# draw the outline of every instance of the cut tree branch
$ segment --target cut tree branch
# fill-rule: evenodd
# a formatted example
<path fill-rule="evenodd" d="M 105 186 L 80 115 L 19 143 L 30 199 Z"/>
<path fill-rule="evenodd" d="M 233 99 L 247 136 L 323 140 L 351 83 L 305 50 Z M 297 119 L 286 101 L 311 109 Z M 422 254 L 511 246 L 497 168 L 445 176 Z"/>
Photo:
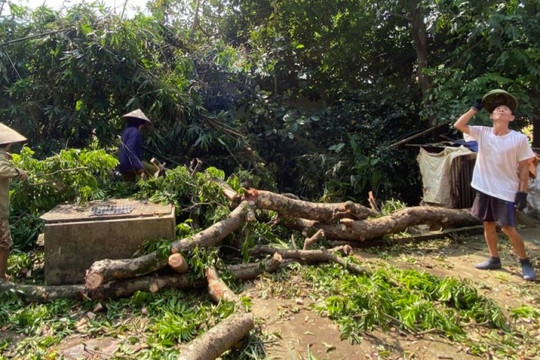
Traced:
<path fill-rule="evenodd" d="M 252 263 L 233 265 L 229 266 L 229 270 L 234 273 L 235 277 L 240 280 L 247 280 L 257 278 L 261 274 L 265 272 L 271 273 L 276 271 L 284 264 L 282 256 L 276 253 L 274 253 L 272 257 L 268 259 L 261 263 Z"/>
<path fill-rule="evenodd" d="M 243 311 L 241 302 L 237 295 L 222 281 L 214 267 L 208 267 L 205 272 L 208 285 L 209 294 L 214 301 L 218 303 L 223 300 L 234 302 L 240 311 L 231 315 L 219 324 L 203 334 L 190 343 L 185 350 L 181 351 L 181 355 L 177 359 L 188 360 L 213 360 L 217 358 L 224 352 L 232 347 L 248 334 L 254 327 L 253 315 Z"/>
<path fill-rule="evenodd" d="M 93 263 L 87 273 L 85 280 L 86 287 L 91 290 L 97 288 L 102 284 L 114 280 L 131 278 L 148 274 L 165 267 L 168 263 L 168 259 L 160 259 L 155 252 L 133 259 L 118 259 L 114 260 L 108 259 L 100 260 Z M 250 207 L 248 203 L 244 202 L 230 213 L 225 219 L 196 234 L 189 238 L 176 241 L 172 243 L 172 252 L 187 251 L 191 250 L 198 246 L 201 247 L 209 247 L 215 245 L 228 235 L 245 223 Z"/>
<path fill-rule="evenodd" d="M 254 327 L 254 321 L 252 313 L 234 313 L 217 325 L 190 343 L 186 349 L 182 350 L 178 360 L 213 360 L 219 357 L 225 351 L 231 348 L 249 333 Z"/>
<path fill-rule="evenodd" d="M 217 303 L 223 300 L 234 302 L 240 305 L 240 300 L 236 295 L 220 278 L 215 268 L 214 267 L 210 267 L 206 269 L 205 274 L 208 284 L 208 289 L 210 297 Z"/>
<path fill-rule="evenodd" d="M 135 278 L 109 282 L 93 290 L 87 290 L 83 284 L 48 286 L 17 284 L 4 282 L 0 282 L 0 292 L 12 292 L 16 294 L 26 302 L 30 303 L 35 302 L 41 303 L 53 301 L 59 299 L 91 299 L 98 300 L 102 299 L 126 297 L 133 295 L 136 291 L 148 291 L 154 293 L 158 291 L 171 288 L 179 289 L 202 288 L 207 285 L 207 281 L 203 279 L 194 281 L 190 281 L 189 274 L 180 274 L 166 275 L 162 274 L 158 276 L 154 274 Z M 228 269 L 235 278 L 241 280 L 249 280 L 254 279 L 264 272 L 274 272 L 278 270 L 283 263 L 280 255 L 274 255 L 273 257 L 262 262 L 237 265 L 232 265 Z"/>
<path fill-rule="evenodd" d="M 359 220 L 378 213 L 371 209 L 349 202 L 334 204 L 321 204 L 292 199 L 287 196 L 249 188 L 245 199 L 225 219 L 188 238 L 172 242 L 172 253 L 189 251 L 197 247 L 205 248 L 215 246 L 224 238 L 239 228 L 248 221 L 256 220 L 255 209 L 278 211 L 282 217 L 282 224 L 290 228 L 300 230 L 307 234 L 322 230 L 328 240 L 358 242 L 379 238 L 385 235 L 401 232 L 412 226 L 422 224 L 444 228 L 454 226 L 467 226 L 481 223 L 466 210 L 450 209 L 439 207 L 421 206 L 405 208 L 383 217 Z M 110 281 L 131 278 L 145 275 L 163 268 L 167 266 L 167 259 L 160 259 L 155 252 L 135 259 L 104 260 L 96 261 L 88 270 L 85 281 L 88 290 L 96 289 L 102 284 Z"/>
<path fill-rule="evenodd" d="M 284 259 L 294 259 L 300 261 L 309 263 L 334 262 L 340 264 L 348 270 L 358 274 L 369 274 L 369 272 L 360 266 L 349 261 L 335 254 L 338 251 L 348 256 L 351 252 L 351 248 L 347 245 L 334 248 L 330 250 L 323 248 L 319 250 L 293 250 L 279 249 L 267 246 L 258 246 L 249 251 L 249 255 L 256 256 L 262 254 L 279 254 Z"/>
<path fill-rule="evenodd" d="M 161 276 L 150 275 L 133 279 L 109 282 L 93 290 L 87 290 L 84 284 L 49 286 L 30 285 L 6 283 L 0 283 L 0 292 L 14 292 L 26 302 L 38 302 L 40 303 L 52 301 L 63 298 L 70 299 L 97 299 L 118 298 L 130 296 L 139 291 L 143 291 L 156 292 L 164 289 L 173 288 L 177 289 L 200 288 L 206 286 L 206 281 L 200 280 L 194 282 L 190 280 L 187 274 L 181 275 L 159 275 Z"/>
<path fill-rule="evenodd" d="M 327 223 L 337 219 L 346 217 L 356 219 L 364 219 L 380 215 L 371 209 L 349 201 L 341 203 L 316 203 L 300 200 L 293 199 L 284 195 L 262 190 L 249 189 L 246 193 L 246 199 L 251 200 L 256 202 L 257 208 L 276 211 L 283 217 L 305 218 L 322 222 Z"/>

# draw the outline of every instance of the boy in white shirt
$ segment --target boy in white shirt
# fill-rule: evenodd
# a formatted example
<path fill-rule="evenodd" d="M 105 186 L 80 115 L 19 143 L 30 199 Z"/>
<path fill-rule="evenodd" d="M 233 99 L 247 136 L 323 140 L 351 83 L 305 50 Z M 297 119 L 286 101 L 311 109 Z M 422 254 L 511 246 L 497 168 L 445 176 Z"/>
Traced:
<path fill-rule="evenodd" d="M 501 263 L 497 248 L 498 236 L 496 230 L 497 223 L 501 226 L 502 232 L 508 236 L 521 264 L 523 279 L 528 280 L 536 280 L 536 275 L 533 267 L 527 256 L 523 240 L 516 227 L 516 209 L 523 210 L 527 204 L 527 192 L 529 175 L 528 168 L 528 163 L 535 155 L 530 147 L 526 136 L 509 128 L 509 124 L 515 118 L 513 113 L 517 106 L 517 100 L 504 90 L 497 89 L 490 92 L 482 99 L 478 99 L 472 107 L 455 122 L 454 127 L 478 142 L 478 151 L 471 186 L 478 191 L 471 210 L 471 214 L 483 221 L 484 235 L 491 257 L 482 263 L 476 264 L 476 268 L 484 270 L 501 268 Z M 477 126 L 469 126 L 468 121 L 483 108 L 487 110 L 493 123 L 493 127 Z"/>

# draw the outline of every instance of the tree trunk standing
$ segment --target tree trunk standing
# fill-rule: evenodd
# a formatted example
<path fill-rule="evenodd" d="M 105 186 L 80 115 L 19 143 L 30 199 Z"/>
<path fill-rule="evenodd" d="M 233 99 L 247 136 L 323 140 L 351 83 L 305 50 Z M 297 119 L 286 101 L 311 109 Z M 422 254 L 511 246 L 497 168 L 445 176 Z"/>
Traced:
<path fill-rule="evenodd" d="M 189 35 L 190 39 L 194 37 L 196 31 L 199 26 L 199 16 L 200 0 L 197 0 L 196 3 L 194 13 L 194 17 L 192 25 L 190 31 Z"/>
<path fill-rule="evenodd" d="M 418 80 L 422 94 L 424 106 L 428 103 L 428 96 L 431 89 L 431 80 L 424 72 L 428 65 L 427 34 L 427 30 L 424 21 L 424 14 L 422 10 L 420 0 L 409 0 L 409 10 L 411 25 L 411 33 L 415 47 L 417 58 L 417 74 Z M 432 119 L 430 119 L 431 126 L 435 125 Z"/>

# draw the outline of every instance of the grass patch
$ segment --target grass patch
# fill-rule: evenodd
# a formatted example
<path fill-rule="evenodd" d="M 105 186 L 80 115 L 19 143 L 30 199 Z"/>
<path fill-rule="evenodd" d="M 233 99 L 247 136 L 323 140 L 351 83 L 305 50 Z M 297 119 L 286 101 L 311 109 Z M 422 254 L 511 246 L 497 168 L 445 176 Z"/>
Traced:
<path fill-rule="evenodd" d="M 23 304 L 15 294 L 6 293 L 0 294 L 0 326 L 3 334 L 0 338 L 0 359 L 10 358 L 25 359 L 60 359 L 57 346 L 68 337 L 77 336 L 86 340 L 107 337 L 119 340 L 120 345 L 115 354 L 115 359 L 176 359 L 180 352 L 178 344 L 187 343 L 227 317 L 235 311 L 234 304 L 227 302 L 222 302 L 218 305 L 213 304 L 204 291 L 193 290 L 189 292 L 169 290 L 154 294 L 143 292 L 137 293 L 130 298 L 100 302 L 92 301 L 79 302 L 64 300 L 59 300 L 46 304 Z M 223 359 L 262 359 L 260 334 L 254 331 L 243 344 L 224 355 Z"/>

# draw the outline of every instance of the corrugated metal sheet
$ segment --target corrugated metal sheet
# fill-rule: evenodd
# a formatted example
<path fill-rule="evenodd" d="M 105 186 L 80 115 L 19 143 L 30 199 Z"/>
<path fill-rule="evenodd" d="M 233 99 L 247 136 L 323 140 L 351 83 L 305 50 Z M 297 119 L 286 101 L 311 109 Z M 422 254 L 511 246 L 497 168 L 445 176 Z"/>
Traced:
<path fill-rule="evenodd" d="M 462 156 L 457 157 L 453 160 L 450 168 L 451 184 L 451 188 L 450 192 L 453 208 L 470 208 L 474 202 L 475 192 L 470 185 L 472 179 L 472 175 L 476 158 L 475 153 L 474 155 Z"/>

